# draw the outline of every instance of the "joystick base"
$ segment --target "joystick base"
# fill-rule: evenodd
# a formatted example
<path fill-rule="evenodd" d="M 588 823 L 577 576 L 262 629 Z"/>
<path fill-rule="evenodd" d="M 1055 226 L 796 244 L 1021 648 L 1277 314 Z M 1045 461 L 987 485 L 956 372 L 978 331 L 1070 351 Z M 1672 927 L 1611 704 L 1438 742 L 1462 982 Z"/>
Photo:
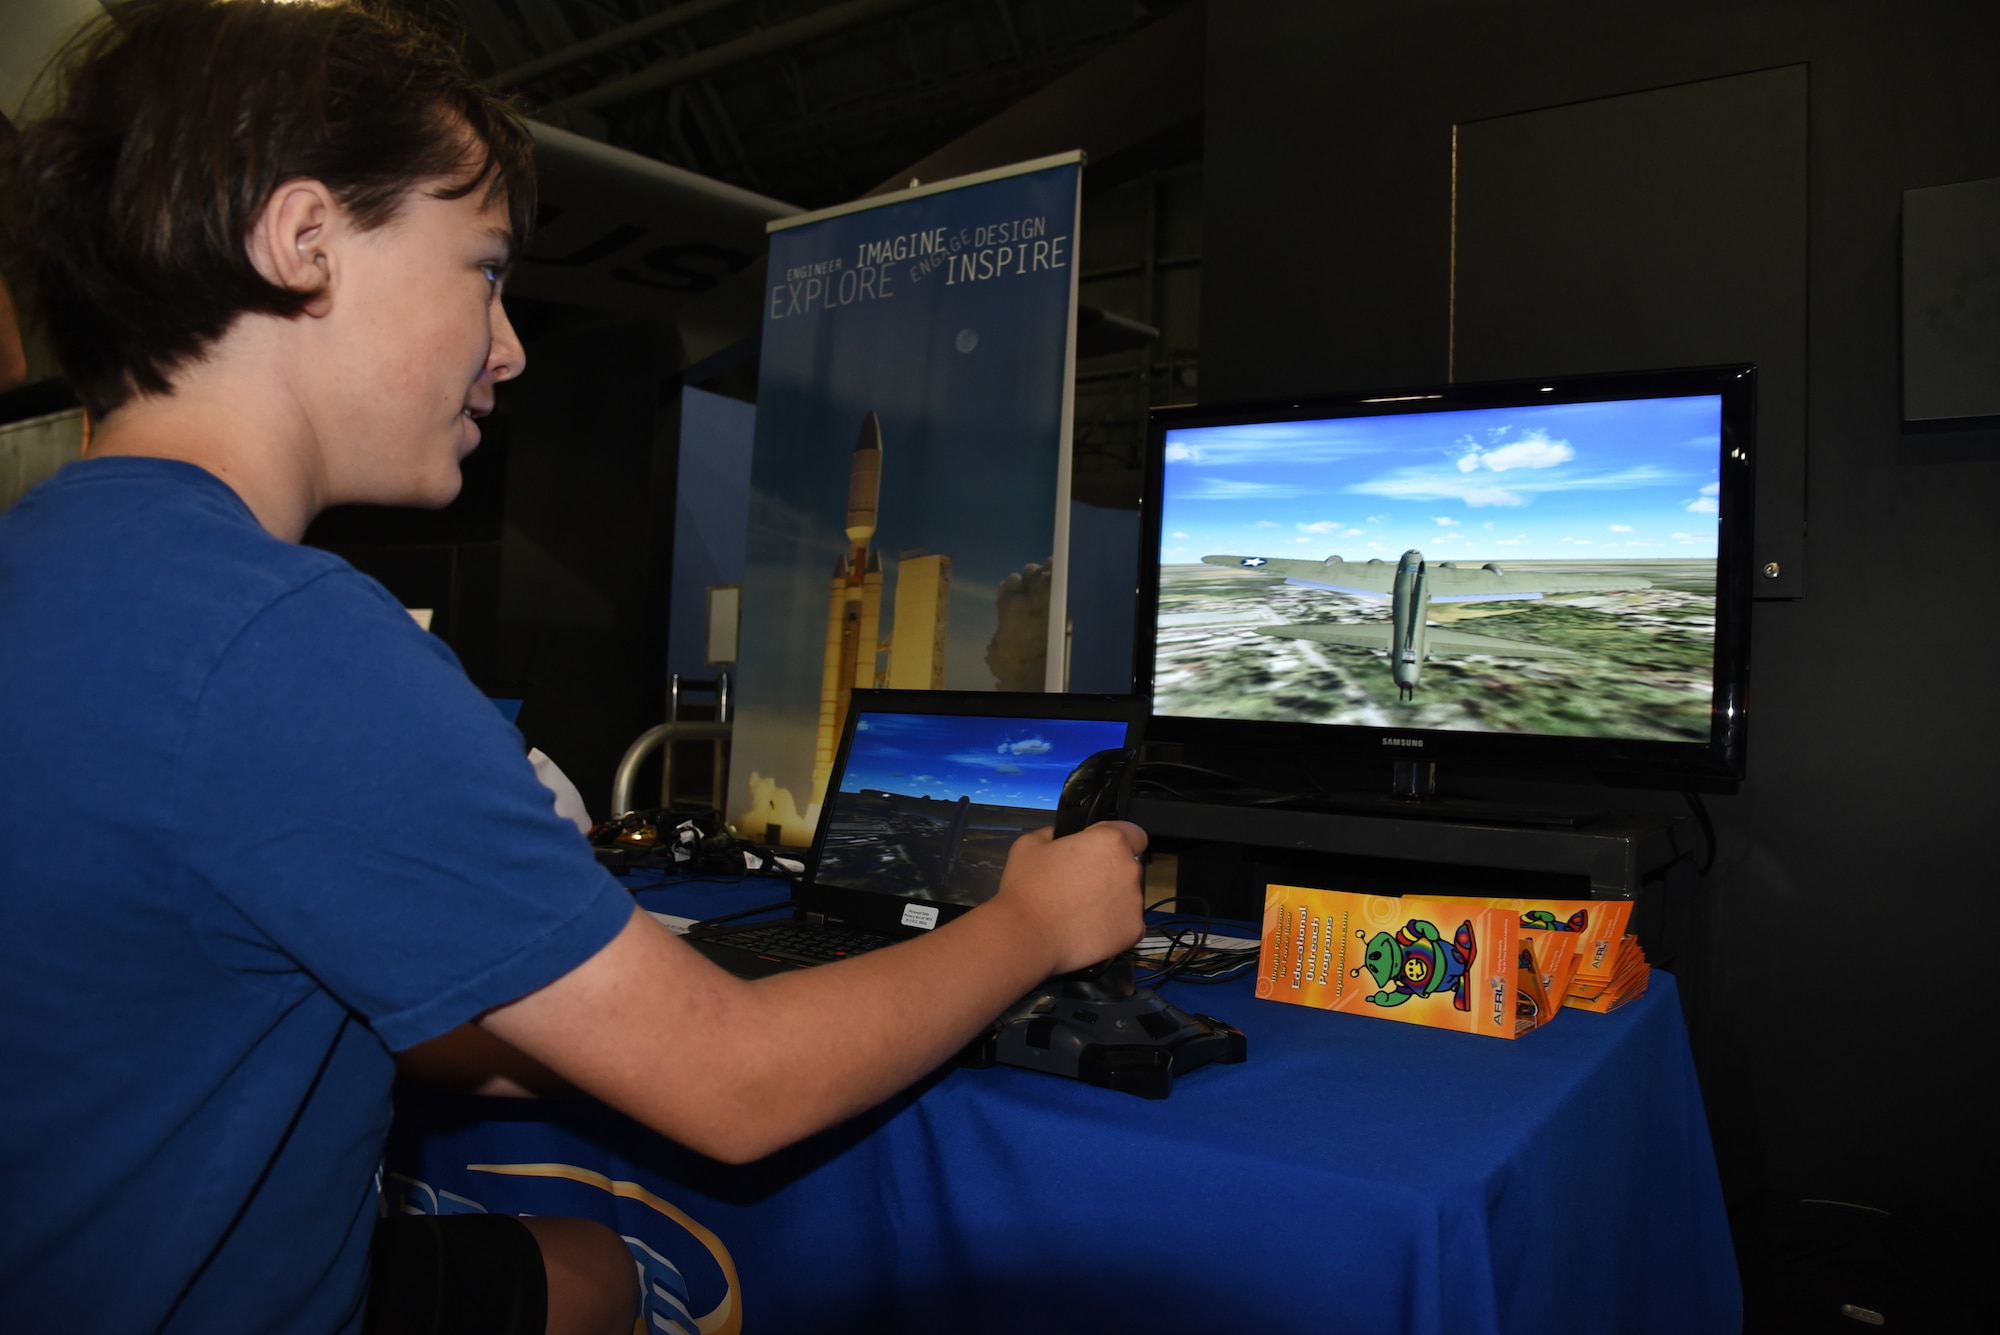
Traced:
<path fill-rule="evenodd" d="M 980 1067 L 1002 1064 L 1078 1079 L 1096 1086 L 1151 1099 L 1168 1098 L 1174 1077 L 1212 1062 L 1237 1063 L 1246 1059 L 1246 1043 L 1239 1030 L 1210 1017 L 1181 1010 L 1147 988 L 1137 988 L 1118 998 L 1076 997 L 1074 988 L 1055 982 L 1023 998 L 959 1056 L 962 1065 Z"/>

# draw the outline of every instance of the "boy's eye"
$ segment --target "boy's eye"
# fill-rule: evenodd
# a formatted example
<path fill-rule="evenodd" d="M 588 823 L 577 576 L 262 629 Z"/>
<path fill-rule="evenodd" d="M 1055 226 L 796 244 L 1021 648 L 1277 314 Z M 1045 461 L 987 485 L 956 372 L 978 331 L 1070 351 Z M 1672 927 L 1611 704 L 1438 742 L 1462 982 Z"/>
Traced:
<path fill-rule="evenodd" d="M 505 265 L 488 263 L 479 265 L 481 272 L 488 281 L 490 295 L 498 296 L 505 274 Z"/>

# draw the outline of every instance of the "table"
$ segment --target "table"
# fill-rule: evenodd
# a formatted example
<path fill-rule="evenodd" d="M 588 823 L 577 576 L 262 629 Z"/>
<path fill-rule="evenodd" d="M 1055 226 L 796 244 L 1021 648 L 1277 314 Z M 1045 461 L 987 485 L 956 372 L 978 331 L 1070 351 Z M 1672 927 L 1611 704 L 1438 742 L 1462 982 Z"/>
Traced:
<path fill-rule="evenodd" d="M 539 1102 L 401 1093 L 385 1184 L 409 1209 L 583 1215 L 612 1223 L 631 1239 L 648 1279 L 647 1328 L 703 1335 L 805 1331 L 1075 1331 L 1416 1333 L 1731 1332 L 1741 1327 L 1740 1294 L 1723 1202 L 1674 982 L 1656 969 L 1647 996 L 1608 1016 L 1566 1010 L 1549 1026 L 1511 1042 L 1255 1000 L 1251 982 L 1168 986 L 1170 1000 L 1233 1022 L 1248 1035 L 1249 1062 L 1191 1072 L 1165 1101 L 1146 1101 L 1019 1069 L 943 1070 L 883 1107 L 751 1166 L 729 1167 L 684 1150 L 590 1100 Z M 714 915 L 783 896 L 769 883 L 644 892 L 646 907 L 691 916 Z"/>

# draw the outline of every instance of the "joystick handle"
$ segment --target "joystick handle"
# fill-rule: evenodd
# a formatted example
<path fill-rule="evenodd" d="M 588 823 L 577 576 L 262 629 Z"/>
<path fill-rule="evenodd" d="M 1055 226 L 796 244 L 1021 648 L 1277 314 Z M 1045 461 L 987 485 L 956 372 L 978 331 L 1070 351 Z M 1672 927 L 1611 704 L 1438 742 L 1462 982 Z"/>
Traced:
<path fill-rule="evenodd" d="M 1135 747 L 1104 749 L 1085 758 L 1067 778 L 1059 798 L 1053 832 L 1054 838 L 1063 838 L 1101 820 L 1118 818 L 1122 813 L 1131 775 L 1138 753 Z M 1130 960 L 1122 955 L 1050 980 L 1057 995 L 1074 1000 L 1109 1001 L 1133 996 L 1135 988 Z"/>
<path fill-rule="evenodd" d="M 1073 834 L 1098 821 L 1117 818 L 1122 814 L 1129 784 L 1128 780 L 1138 754 L 1136 748 L 1104 749 L 1087 757 L 1073 770 L 1064 783 L 1057 805 L 1053 834 L 1057 839 Z"/>

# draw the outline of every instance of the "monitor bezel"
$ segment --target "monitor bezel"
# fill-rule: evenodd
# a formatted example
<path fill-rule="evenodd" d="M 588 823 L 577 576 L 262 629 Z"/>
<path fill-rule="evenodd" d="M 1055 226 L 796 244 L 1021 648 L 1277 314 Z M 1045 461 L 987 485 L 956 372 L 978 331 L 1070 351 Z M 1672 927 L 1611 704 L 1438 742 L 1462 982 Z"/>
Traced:
<path fill-rule="evenodd" d="M 1743 777 L 1747 741 L 1756 400 L 1755 366 L 1738 364 L 1600 375 L 1557 377 L 1370 390 L 1221 404 L 1156 407 L 1149 413 L 1141 506 L 1141 556 L 1134 632 L 1133 693 L 1153 698 L 1166 437 L 1170 431 L 1191 428 L 1627 399 L 1719 395 L 1722 404 L 1715 658 L 1710 737 L 1703 743 L 1289 722 L 1257 722 L 1152 714 L 1147 723 L 1148 741 L 1229 751 L 1281 750 L 1319 761 L 1444 762 L 1470 770 L 1594 776 L 1644 786 L 1728 791 Z"/>

